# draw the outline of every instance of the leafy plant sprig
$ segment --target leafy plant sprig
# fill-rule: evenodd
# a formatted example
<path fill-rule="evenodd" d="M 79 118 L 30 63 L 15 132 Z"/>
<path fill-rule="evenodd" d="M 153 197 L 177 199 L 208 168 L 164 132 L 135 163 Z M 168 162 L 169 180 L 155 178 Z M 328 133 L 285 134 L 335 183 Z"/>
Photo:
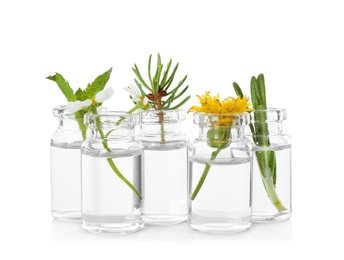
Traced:
<path fill-rule="evenodd" d="M 255 118 L 254 123 L 250 123 L 249 127 L 252 133 L 253 142 L 259 147 L 270 147 L 269 133 L 268 126 L 266 122 L 267 118 L 266 111 L 267 107 L 266 98 L 266 92 L 264 74 L 259 74 L 257 78 L 253 76 L 251 79 L 250 89 L 251 93 L 252 103 L 254 109 L 253 113 Z M 272 203 L 278 211 L 282 211 L 286 210 L 286 209 L 281 202 L 276 192 L 277 169 L 276 160 L 276 156 L 275 151 L 271 150 L 265 150 L 259 151 L 259 150 L 255 152 L 264 187 Z M 238 84 L 234 81 L 233 86 L 235 91 L 238 95 L 242 95 L 242 92 Z"/>
<path fill-rule="evenodd" d="M 164 71 L 163 72 L 164 65 L 161 60 L 160 53 L 157 56 L 157 63 L 154 75 L 152 77 L 151 71 L 152 55 L 149 56 L 148 67 L 148 72 L 149 84 L 144 80 L 136 64 L 134 64 L 133 70 L 137 78 L 134 79 L 136 85 L 140 91 L 142 96 L 148 98 L 150 106 L 156 110 L 171 110 L 179 108 L 189 100 L 190 96 L 185 97 L 182 101 L 175 105 L 173 103 L 183 95 L 187 90 L 189 86 L 181 88 L 187 78 L 187 74 L 174 88 L 170 89 L 176 74 L 179 64 L 178 62 L 170 73 L 172 66 L 172 59 L 168 62 Z"/>
<path fill-rule="evenodd" d="M 94 107 L 98 107 L 102 105 L 102 102 L 96 102 L 95 98 L 97 94 L 101 91 L 103 91 L 111 75 L 112 69 L 111 67 L 110 69 L 97 77 L 92 83 L 88 84 L 86 88 L 83 90 L 79 87 L 75 93 L 69 84 L 61 74 L 57 73 L 52 76 L 48 76 L 47 79 L 54 81 L 58 86 L 66 98 L 68 102 L 81 105 L 85 105 L 86 106 L 82 107 L 74 113 L 75 118 L 83 118 L 86 113 L 91 112 Z M 86 132 L 87 128 L 82 120 L 77 120 L 84 140 L 86 139 Z M 83 101 L 89 100 L 93 101 L 91 105 L 87 105 L 88 103 Z"/>
<path fill-rule="evenodd" d="M 112 68 L 100 75 L 90 84 L 83 90 L 79 87 L 75 93 L 68 83 L 60 73 L 56 73 L 52 76 L 48 76 L 47 79 L 54 81 L 58 86 L 66 98 L 69 103 L 67 107 L 70 111 L 74 113 L 75 118 L 82 119 L 86 113 L 97 114 L 97 108 L 101 106 L 103 101 L 107 100 L 112 96 L 113 92 L 112 88 L 104 89 L 111 75 L 112 69 Z M 143 198 L 140 193 L 133 184 L 129 182 L 116 166 L 112 158 L 107 158 L 107 162 L 111 168 L 120 179 L 141 199 Z M 83 140 L 86 140 L 86 135 L 87 127 L 82 120 L 77 120 L 80 129 L 82 133 Z M 105 136 L 101 129 L 98 129 L 101 137 L 104 141 L 102 143 L 105 149 L 109 152 L 111 152 L 105 140 Z"/>

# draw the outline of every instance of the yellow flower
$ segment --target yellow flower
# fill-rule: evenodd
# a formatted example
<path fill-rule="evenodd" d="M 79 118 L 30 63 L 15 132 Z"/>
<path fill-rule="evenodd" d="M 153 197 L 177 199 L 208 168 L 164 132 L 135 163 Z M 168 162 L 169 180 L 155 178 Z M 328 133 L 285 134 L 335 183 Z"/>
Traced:
<path fill-rule="evenodd" d="M 188 112 L 202 112 L 208 114 L 219 114 L 224 116 L 219 116 L 218 120 L 217 125 L 222 125 L 227 124 L 236 118 L 229 115 L 236 115 L 241 114 L 245 112 L 252 111 L 251 105 L 248 97 L 242 97 L 244 98 L 238 97 L 236 98 L 232 97 L 228 97 L 221 101 L 219 95 L 211 97 L 208 91 L 202 96 L 197 96 L 200 102 L 201 106 L 192 106 Z"/>

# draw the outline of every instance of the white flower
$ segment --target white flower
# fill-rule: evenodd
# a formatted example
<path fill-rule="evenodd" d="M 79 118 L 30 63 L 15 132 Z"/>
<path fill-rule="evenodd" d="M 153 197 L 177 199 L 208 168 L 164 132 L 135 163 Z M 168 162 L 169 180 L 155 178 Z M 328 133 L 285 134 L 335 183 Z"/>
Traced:
<path fill-rule="evenodd" d="M 93 104 L 101 103 L 111 98 L 114 92 L 115 91 L 111 88 L 108 88 L 107 90 L 101 91 L 96 94 L 95 98 L 84 100 L 86 101 L 81 101 L 69 102 L 67 106 L 67 108 L 70 112 L 74 113 Z"/>
<path fill-rule="evenodd" d="M 92 104 L 92 100 L 88 99 L 84 101 L 80 101 L 70 102 L 68 103 L 67 108 L 70 112 L 74 113 L 85 107 L 87 107 L 91 105 Z"/>
<path fill-rule="evenodd" d="M 132 85 L 123 89 L 128 92 L 131 96 L 131 100 L 135 103 L 141 103 L 142 106 L 148 108 L 151 106 L 148 103 L 148 98 L 146 96 L 142 96 L 140 90 L 136 87 Z"/>
<path fill-rule="evenodd" d="M 114 92 L 115 91 L 111 88 L 107 88 L 106 90 L 98 92 L 95 97 L 95 101 L 98 103 L 101 103 L 111 98 Z"/>

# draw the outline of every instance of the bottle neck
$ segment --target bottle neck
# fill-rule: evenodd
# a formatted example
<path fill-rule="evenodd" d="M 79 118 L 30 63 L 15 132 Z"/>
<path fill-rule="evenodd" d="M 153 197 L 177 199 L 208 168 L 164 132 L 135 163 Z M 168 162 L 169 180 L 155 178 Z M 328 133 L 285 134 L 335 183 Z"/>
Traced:
<path fill-rule="evenodd" d="M 133 128 L 129 127 L 125 127 L 107 128 L 99 128 L 99 127 L 91 130 L 91 137 L 94 139 L 113 140 L 130 140 L 134 138 L 134 132 Z"/>
<path fill-rule="evenodd" d="M 138 138 L 143 141 L 156 141 L 158 142 L 171 141 L 183 136 L 181 125 L 181 123 L 179 122 L 170 123 L 166 122 L 167 123 L 161 122 L 163 123 L 140 124 L 138 128 Z"/>
<path fill-rule="evenodd" d="M 255 134 L 262 134 L 260 130 L 259 132 L 259 129 L 267 129 L 267 133 L 266 130 L 264 133 L 268 135 L 281 135 L 283 131 L 282 122 L 283 121 L 273 121 L 275 122 L 257 123 L 252 123 L 253 126 L 255 130 Z M 253 135 L 251 128 L 248 126 L 246 126 L 250 129 L 246 129 L 247 136 L 248 135 Z"/>
<path fill-rule="evenodd" d="M 76 130 L 80 131 L 80 124 L 83 124 L 83 119 L 81 118 L 76 118 L 78 119 L 71 117 L 73 118 L 65 118 L 59 117 L 58 120 L 58 128 L 62 130 Z"/>
<path fill-rule="evenodd" d="M 231 139 L 244 139 L 245 137 L 245 127 L 243 126 L 229 128 L 231 127 L 211 127 L 203 125 L 199 126 L 199 139 L 204 140 L 213 139 L 215 135 L 216 138 L 220 138 L 223 134 L 224 138 Z"/>

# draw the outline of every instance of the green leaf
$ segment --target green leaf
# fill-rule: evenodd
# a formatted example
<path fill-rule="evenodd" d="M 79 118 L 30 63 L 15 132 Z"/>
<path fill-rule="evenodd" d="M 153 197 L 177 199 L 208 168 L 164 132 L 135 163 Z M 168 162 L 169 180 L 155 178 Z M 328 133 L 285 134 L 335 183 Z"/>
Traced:
<path fill-rule="evenodd" d="M 238 97 L 239 96 L 241 98 L 245 97 L 244 96 L 242 91 L 238 84 L 235 82 L 233 82 L 233 87 Z"/>
<path fill-rule="evenodd" d="M 161 61 L 161 57 L 159 53 L 158 52 L 157 59 L 157 67 L 158 67 L 162 64 Z"/>
<path fill-rule="evenodd" d="M 258 109 L 258 108 L 260 104 L 258 89 L 256 77 L 255 79 L 254 75 L 251 79 L 251 83 L 250 88 L 251 92 L 252 104 L 254 109 Z"/>
<path fill-rule="evenodd" d="M 157 92 L 158 93 L 160 89 L 159 88 L 159 84 L 161 72 L 163 68 L 163 64 L 160 64 L 157 68 L 156 73 L 153 80 L 154 84 L 153 90 L 155 95 L 156 94 L 157 96 Z"/>
<path fill-rule="evenodd" d="M 192 96 L 187 96 L 186 98 L 177 105 L 171 108 L 168 109 L 173 110 L 178 108 L 185 104 L 190 98 Z"/>
<path fill-rule="evenodd" d="M 177 92 L 177 91 L 182 84 L 184 83 L 187 78 L 187 74 L 178 84 L 174 89 L 169 92 Z"/>
<path fill-rule="evenodd" d="M 257 84 L 258 88 L 259 95 L 261 99 L 261 104 L 263 107 L 263 109 L 267 109 L 266 99 L 266 95 L 265 84 L 264 76 L 263 74 L 259 74 L 257 79 L 258 85 Z"/>
<path fill-rule="evenodd" d="M 147 84 L 143 79 L 136 64 L 134 64 L 134 68 L 132 68 L 132 69 L 136 75 L 138 79 L 145 88 L 147 88 L 150 92 L 154 92 L 153 91 Z"/>
<path fill-rule="evenodd" d="M 166 81 L 166 82 L 164 86 L 161 86 L 162 89 L 167 90 L 171 84 L 174 78 L 174 76 L 179 66 L 179 63 L 177 63 L 173 70 L 171 75 L 170 76 Z"/>
<path fill-rule="evenodd" d="M 178 95 L 174 97 L 174 100 L 178 99 L 178 98 L 184 94 L 189 87 L 190 86 L 186 86 Z"/>
<path fill-rule="evenodd" d="M 163 77 L 160 85 L 163 86 L 164 86 L 165 83 L 170 69 L 172 63 L 172 59 L 171 58 L 168 64 L 167 65 L 165 73 L 164 71 L 164 75 Z"/>
<path fill-rule="evenodd" d="M 87 87 L 85 90 L 85 94 L 86 94 L 88 98 L 94 98 L 96 94 L 104 89 L 111 75 L 112 69 L 111 67 L 109 70 L 104 73 L 100 75 L 90 84 L 89 83 Z"/>
<path fill-rule="evenodd" d="M 274 186 L 276 187 L 277 172 L 277 168 L 275 152 L 273 151 L 268 151 L 268 156 L 269 168 L 270 168 L 273 181 Z"/>
<path fill-rule="evenodd" d="M 151 63 L 152 53 L 149 57 L 148 66 L 148 74 L 151 85 L 152 87 L 153 85 L 153 84 L 151 76 Z"/>
<path fill-rule="evenodd" d="M 79 88 L 76 92 L 75 94 L 76 100 L 80 101 L 84 101 L 84 100 L 88 99 L 88 97 L 86 93 L 82 90 Z"/>
<path fill-rule="evenodd" d="M 146 96 L 146 94 L 143 90 L 142 86 L 135 78 L 134 80 L 138 88 L 139 89 L 142 96 Z"/>
<path fill-rule="evenodd" d="M 76 99 L 74 92 L 73 94 L 73 89 L 71 88 L 69 84 L 64 78 L 61 74 L 57 73 L 53 76 L 48 76 L 47 79 L 54 81 L 58 86 L 66 98 L 68 102 L 74 102 Z"/>

